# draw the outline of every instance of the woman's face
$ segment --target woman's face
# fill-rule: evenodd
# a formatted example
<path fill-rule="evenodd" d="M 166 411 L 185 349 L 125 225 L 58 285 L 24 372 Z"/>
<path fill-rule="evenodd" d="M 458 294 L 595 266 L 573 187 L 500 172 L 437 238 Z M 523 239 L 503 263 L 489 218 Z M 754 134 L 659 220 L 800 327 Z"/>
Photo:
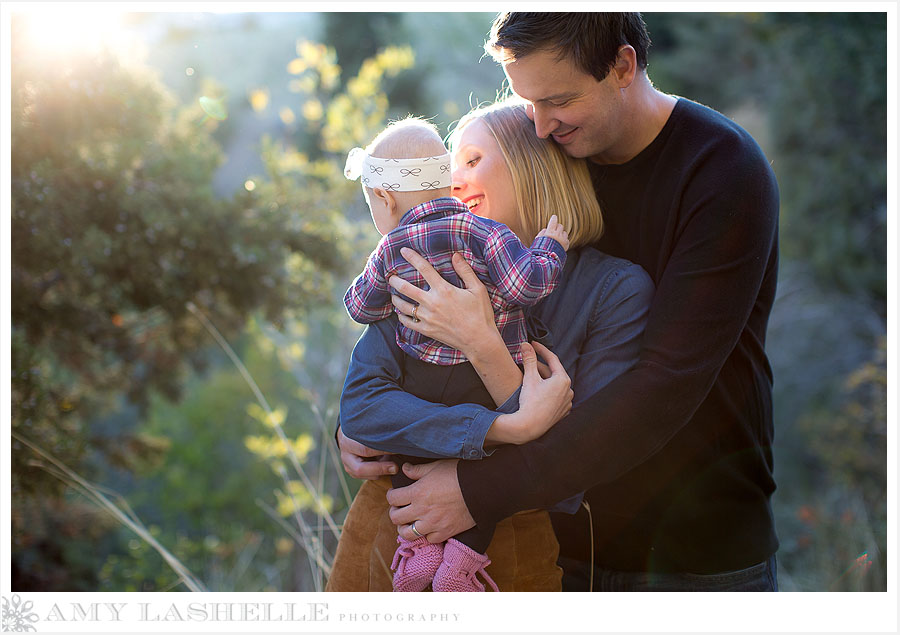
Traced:
<path fill-rule="evenodd" d="M 452 195 L 462 200 L 473 214 L 505 224 L 524 241 L 528 243 L 522 233 L 511 174 L 497 142 L 484 122 L 476 118 L 463 128 L 452 156 Z"/>

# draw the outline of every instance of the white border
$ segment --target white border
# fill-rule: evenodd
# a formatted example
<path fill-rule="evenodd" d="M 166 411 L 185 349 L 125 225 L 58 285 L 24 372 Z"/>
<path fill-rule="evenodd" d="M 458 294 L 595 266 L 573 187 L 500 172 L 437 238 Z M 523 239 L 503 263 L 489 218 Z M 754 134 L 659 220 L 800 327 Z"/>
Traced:
<path fill-rule="evenodd" d="M 651 11 L 874 11 L 887 13 L 888 61 L 888 379 L 889 454 L 888 459 L 888 591 L 884 593 L 799 593 L 723 595 L 691 594 L 603 594 L 511 594 L 467 596 L 417 595 L 411 612 L 409 597 L 396 594 L 218 593 L 199 596 L 171 593 L 18 593 L 22 601 L 32 601 L 32 611 L 39 615 L 38 632 L 126 632 L 166 632 L 188 630 L 195 632 L 423 632 L 469 632 L 473 631 L 530 632 L 892 632 L 898 631 L 896 527 L 897 466 L 896 399 L 892 390 L 896 356 L 897 212 L 897 148 L 897 7 L 895 2 L 759 2 L 709 3 L 611 2 L 603 8 Z M 0 122 L 2 219 L 0 300 L 2 304 L 0 352 L 0 400 L 2 501 L 0 535 L 0 595 L 9 601 L 14 595 L 10 588 L 10 405 L 10 79 L 10 12 L 73 8 L 73 3 L 2 3 L 1 58 L 2 118 Z M 208 606 L 232 603 L 250 616 L 261 615 L 259 605 L 284 605 L 318 609 L 320 620 L 284 622 L 191 620 L 168 622 L 141 620 L 141 603 L 147 603 L 146 617 L 162 617 L 174 609 L 182 616 L 203 614 L 188 607 L 193 602 Z M 159 12 L 307 11 L 322 7 L 321 3 L 239 2 L 174 3 L 172 2 L 115 3 L 115 10 Z M 509 8 L 508 3 L 474 2 L 415 4 L 389 1 L 378 5 L 379 10 L 408 11 L 497 11 Z M 98 621 L 49 622 L 55 607 L 71 616 L 75 604 L 89 611 L 91 603 L 97 604 Z M 121 615 L 132 619 L 117 622 L 102 618 L 101 609 L 110 603 L 123 603 Z M 328 11 L 368 11 L 372 4 L 335 2 L 327 4 Z M 596 8 L 596 3 L 562 2 L 552 5 L 555 10 L 586 10 Z M 515 8 L 546 9 L 546 2 L 517 2 Z M 79 3 L 79 8 L 111 8 L 108 3 Z"/>

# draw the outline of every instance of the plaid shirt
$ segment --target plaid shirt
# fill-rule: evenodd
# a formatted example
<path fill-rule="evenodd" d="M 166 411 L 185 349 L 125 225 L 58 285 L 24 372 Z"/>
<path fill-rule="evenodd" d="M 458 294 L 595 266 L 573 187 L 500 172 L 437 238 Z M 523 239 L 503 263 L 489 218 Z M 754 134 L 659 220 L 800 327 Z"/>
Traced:
<path fill-rule="evenodd" d="M 555 289 L 567 255 L 560 243 L 551 238 L 538 237 L 528 249 L 506 225 L 472 214 L 457 198 L 443 197 L 413 207 L 402 217 L 398 227 L 384 236 L 369 258 L 364 270 L 354 281 L 344 296 L 344 304 L 354 321 L 366 324 L 386 318 L 394 309 L 389 297 L 393 289 L 386 283 L 389 277 L 397 275 L 423 289 L 429 288 L 424 279 L 400 254 L 401 247 L 409 247 L 425 257 L 444 279 L 459 287 L 464 286 L 452 266 L 451 257 L 454 252 L 460 252 L 486 287 L 494 311 L 495 321 L 509 351 L 517 363 L 521 363 L 520 344 L 527 339 L 523 307 L 535 304 Z M 420 360 L 441 365 L 452 365 L 465 362 L 466 358 L 461 352 L 420 334 L 400 324 L 397 329 L 396 340 L 401 349 Z"/>

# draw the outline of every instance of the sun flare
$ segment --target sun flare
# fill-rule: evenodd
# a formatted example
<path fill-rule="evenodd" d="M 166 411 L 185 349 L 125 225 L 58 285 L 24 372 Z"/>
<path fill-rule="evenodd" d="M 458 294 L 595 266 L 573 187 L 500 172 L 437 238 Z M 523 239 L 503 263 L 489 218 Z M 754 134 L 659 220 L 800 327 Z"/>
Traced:
<path fill-rule="evenodd" d="M 114 11 L 100 9 L 83 8 L 56 7 L 52 9 L 44 9 L 25 12 L 22 17 L 25 25 L 24 32 L 30 45 L 40 51 L 56 53 L 91 50 L 103 46 L 114 46 L 121 33 L 122 21 L 122 14 Z"/>

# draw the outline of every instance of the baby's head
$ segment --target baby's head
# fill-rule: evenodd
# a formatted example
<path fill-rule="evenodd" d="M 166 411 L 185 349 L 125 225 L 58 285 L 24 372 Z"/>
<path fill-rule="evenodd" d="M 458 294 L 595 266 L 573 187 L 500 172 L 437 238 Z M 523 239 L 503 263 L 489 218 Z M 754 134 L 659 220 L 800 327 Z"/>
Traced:
<path fill-rule="evenodd" d="M 355 148 L 350 152 L 345 169 L 345 176 L 350 179 L 361 178 L 364 194 L 377 230 L 383 235 L 396 228 L 403 215 L 412 207 L 436 198 L 450 196 L 450 157 L 434 125 L 421 119 L 412 117 L 389 124 L 365 149 Z"/>

